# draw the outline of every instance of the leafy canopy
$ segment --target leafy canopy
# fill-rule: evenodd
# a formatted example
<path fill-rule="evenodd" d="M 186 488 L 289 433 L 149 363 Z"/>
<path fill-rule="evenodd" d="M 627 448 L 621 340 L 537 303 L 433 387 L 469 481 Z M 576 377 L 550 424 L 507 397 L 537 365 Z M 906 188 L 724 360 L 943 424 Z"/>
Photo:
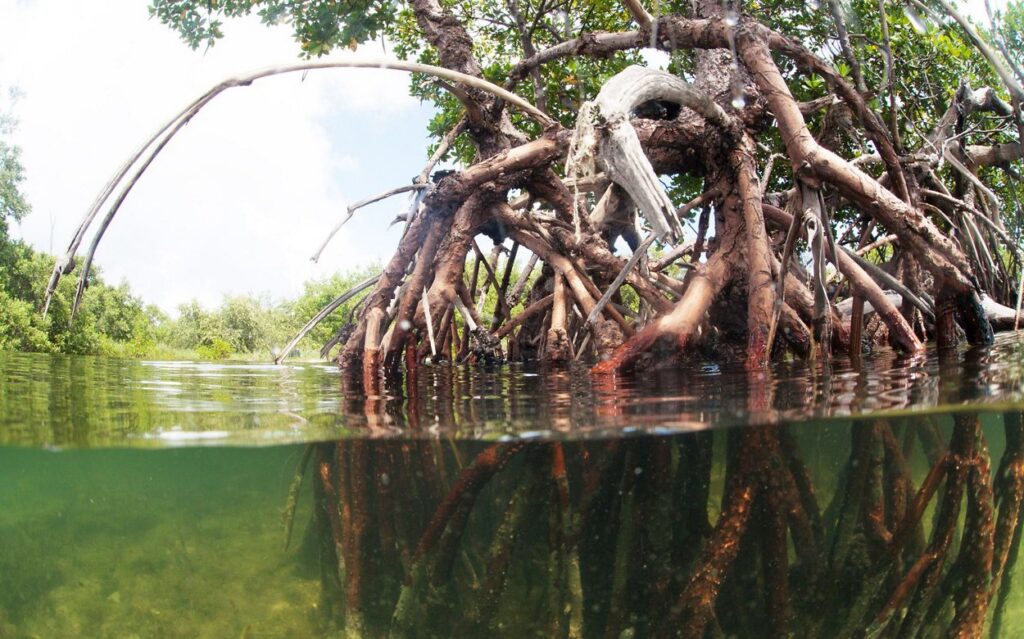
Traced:
<path fill-rule="evenodd" d="M 886 43 L 879 5 L 875 0 L 850 0 L 839 3 L 875 109 L 889 122 L 894 105 L 899 138 L 907 149 L 920 147 L 927 132 L 942 115 L 960 84 L 999 86 L 998 81 L 955 24 L 935 14 L 918 12 L 902 2 L 886 2 L 884 17 L 891 38 Z M 381 38 L 402 58 L 437 63 L 437 54 L 424 39 L 408 2 L 393 0 L 359 1 L 313 0 L 151 0 L 151 13 L 176 31 L 191 47 L 210 46 L 223 36 L 223 20 L 255 13 L 267 24 L 290 23 L 302 56 L 315 56 Z M 504 84 L 513 65 L 530 54 L 585 33 L 636 29 L 622 3 L 616 0 L 442 0 L 442 4 L 464 25 L 474 42 L 474 53 L 487 79 Z M 515 90 L 566 124 L 572 124 L 582 102 L 593 97 L 607 78 L 638 59 L 637 52 L 623 52 L 606 59 L 569 57 L 545 65 L 533 76 L 520 81 Z M 849 77 L 852 72 L 843 55 L 827 3 L 808 3 L 803 0 L 752 0 L 743 4 L 744 11 L 777 31 L 795 37 Z M 454 126 L 463 113 L 459 100 L 433 79 L 413 76 L 410 93 L 435 104 L 438 110 L 429 131 L 437 141 Z M 992 37 L 1001 37 L 1010 53 L 1021 58 L 1024 3 L 1014 0 L 996 19 L 998 30 Z M 823 96 L 829 88 L 816 76 L 798 76 L 792 64 L 780 59 L 797 99 L 807 100 Z M 672 70 L 681 76 L 693 78 L 693 54 L 683 51 L 672 54 Z M 662 0 L 644 4 L 666 14 L 686 14 L 691 4 L 684 0 Z M 455 145 L 456 160 L 471 162 L 474 150 L 465 138 Z M 675 183 L 680 197 L 700 187 L 681 178 Z M 515 123 L 531 133 L 533 125 L 512 113 Z M 811 117 L 812 128 L 824 126 L 822 113 Z M 980 136 L 970 143 L 985 144 L 997 141 Z M 854 155 L 866 149 L 858 148 L 837 149 Z M 893 69 L 888 69 L 886 49 L 891 49 Z M 776 139 L 772 151 L 781 148 Z"/>

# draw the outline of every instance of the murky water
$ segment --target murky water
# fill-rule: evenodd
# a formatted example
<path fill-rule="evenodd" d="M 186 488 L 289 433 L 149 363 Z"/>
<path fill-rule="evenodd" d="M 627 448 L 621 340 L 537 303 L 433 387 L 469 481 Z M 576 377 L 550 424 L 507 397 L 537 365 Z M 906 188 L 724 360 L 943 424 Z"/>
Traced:
<path fill-rule="evenodd" d="M 809 373 L 794 365 L 756 376 L 710 367 L 683 375 L 656 374 L 611 380 L 590 379 L 583 371 L 430 369 L 393 384 L 389 395 L 366 397 L 352 391 L 331 365 L 212 365 L 0 354 L 0 637 L 523 637 L 854 637 L 1023 636 L 1024 586 L 1016 573 L 1024 479 L 1024 340 L 1004 337 L 991 349 L 903 361 L 881 352 L 857 371 L 843 363 Z"/>

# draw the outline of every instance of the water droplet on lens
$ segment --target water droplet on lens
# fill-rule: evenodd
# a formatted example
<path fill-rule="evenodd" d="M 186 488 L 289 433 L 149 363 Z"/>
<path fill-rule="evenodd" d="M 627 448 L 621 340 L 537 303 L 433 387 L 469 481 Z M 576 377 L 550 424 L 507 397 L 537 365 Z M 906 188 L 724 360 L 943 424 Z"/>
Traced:
<path fill-rule="evenodd" d="M 731 105 L 736 109 L 743 109 L 746 105 L 746 101 L 745 97 L 742 93 L 738 93 L 733 97 L 731 101 Z"/>
<path fill-rule="evenodd" d="M 412 326 L 411 322 L 407 320 L 403 320 L 399 322 L 399 328 L 406 331 L 410 329 Z"/>
<path fill-rule="evenodd" d="M 728 11 L 724 17 L 724 21 L 727 26 L 733 27 L 739 24 L 739 18 L 738 14 L 734 11 Z"/>
<path fill-rule="evenodd" d="M 926 33 L 929 29 L 929 24 L 926 18 L 919 13 L 916 8 L 906 3 L 903 8 L 904 13 L 913 28 L 919 33 Z"/>

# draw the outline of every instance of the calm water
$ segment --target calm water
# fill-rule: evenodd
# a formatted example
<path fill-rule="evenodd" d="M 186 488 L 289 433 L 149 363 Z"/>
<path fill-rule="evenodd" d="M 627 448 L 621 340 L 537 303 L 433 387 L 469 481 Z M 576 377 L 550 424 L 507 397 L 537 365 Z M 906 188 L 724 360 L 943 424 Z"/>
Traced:
<path fill-rule="evenodd" d="M 1024 339 L 1004 337 L 991 349 L 903 360 L 878 352 L 858 371 L 843 363 L 810 374 L 794 364 L 757 377 L 709 366 L 682 376 L 661 373 L 611 380 L 590 379 L 583 371 L 429 368 L 389 386 L 389 395 L 366 397 L 350 389 L 334 367 L 138 362 L 0 353 L 0 637 L 664 637 L 1024 636 L 1024 586 L 1016 572 L 1024 475 Z"/>

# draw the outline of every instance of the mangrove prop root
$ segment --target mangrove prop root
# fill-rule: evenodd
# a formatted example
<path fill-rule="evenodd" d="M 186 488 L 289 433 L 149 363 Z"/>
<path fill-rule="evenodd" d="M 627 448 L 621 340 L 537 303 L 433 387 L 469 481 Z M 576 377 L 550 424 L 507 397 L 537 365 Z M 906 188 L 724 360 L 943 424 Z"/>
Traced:
<path fill-rule="evenodd" d="M 912 476 L 903 449 L 889 424 L 882 422 L 881 427 L 881 434 L 886 457 L 886 494 L 889 505 L 887 509 L 888 518 L 887 523 L 888 528 L 894 532 L 901 521 L 908 511 L 914 496 Z"/>
<path fill-rule="evenodd" d="M 963 565 L 963 592 L 954 598 L 956 612 L 950 631 L 950 636 L 981 636 L 990 600 L 990 583 L 993 558 L 994 527 L 993 498 L 988 450 L 979 431 L 980 442 L 976 463 L 972 465 L 968 477 L 968 519 L 961 541 L 961 558 L 957 561 Z"/>
<path fill-rule="evenodd" d="M 286 551 L 290 544 L 294 522 L 295 515 L 302 484 L 311 458 L 314 450 L 314 445 L 307 445 L 304 449 L 301 458 L 290 486 L 285 509 L 282 514 L 282 518 L 285 526 L 285 538 L 283 546 Z"/>
<path fill-rule="evenodd" d="M 570 487 L 567 473 L 564 449 L 562 443 L 554 443 L 551 447 L 551 473 L 555 484 L 557 516 L 559 527 L 555 537 L 558 541 L 558 555 L 563 558 L 564 570 L 563 580 L 565 593 L 564 597 L 565 601 L 564 608 L 568 613 L 568 639 L 578 639 L 582 638 L 584 605 L 579 553 L 572 532 L 572 516 Z"/>
<path fill-rule="evenodd" d="M 505 442 L 488 445 L 464 463 L 461 452 L 427 441 L 353 441 L 312 446 L 314 520 L 320 539 L 324 610 L 345 623 L 345 634 L 409 636 L 424 622 L 462 636 L 541 626 L 568 637 L 637 635 L 699 637 L 719 633 L 788 636 L 804 628 L 812 635 L 916 637 L 943 628 L 952 636 L 981 637 L 991 600 L 993 631 L 1004 624 L 1006 593 L 1020 538 L 1022 428 L 1019 419 L 1008 418 L 1008 447 L 992 480 L 987 449 L 977 416 L 957 415 L 948 451 L 929 467 L 915 493 L 902 445 L 918 437 L 909 419 L 898 428 L 880 419 L 851 426 L 848 471 L 834 490 L 840 494 L 839 516 L 811 517 L 819 509 L 806 453 L 793 432 L 777 427 L 751 427 L 730 432 L 721 470 L 713 470 L 712 432 L 680 436 L 679 444 L 654 437 L 592 442 Z M 924 523 L 932 530 L 925 547 L 910 543 Z M 723 503 L 713 527 L 707 520 L 719 493 Z M 527 618 L 514 611 L 525 604 L 536 612 Z M 523 451 L 522 464 L 508 464 Z M 934 506 L 934 519 L 924 516 Z"/>
<path fill-rule="evenodd" d="M 867 482 L 865 487 L 863 511 L 865 516 L 865 529 L 869 537 L 879 545 L 884 547 L 891 541 L 892 535 L 886 526 L 884 480 L 884 444 L 881 432 L 882 425 L 876 421 L 867 428 L 866 454 L 864 458 L 868 465 L 866 478 Z"/>
<path fill-rule="evenodd" d="M 667 622 L 663 629 L 667 636 L 700 637 L 714 615 L 714 606 L 723 580 L 737 554 L 753 510 L 754 500 L 760 489 L 761 469 L 763 462 L 762 450 L 769 448 L 770 435 L 764 430 L 758 429 L 748 433 L 738 445 L 740 449 L 735 457 L 737 469 L 726 481 L 725 505 L 698 565 L 675 606 L 671 609 Z"/>
<path fill-rule="evenodd" d="M 918 585 L 901 625 L 899 634 L 900 638 L 913 636 L 923 622 L 932 602 L 941 579 L 949 550 L 953 542 L 960 513 L 962 497 L 965 489 L 966 477 L 980 434 L 980 427 L 976 418 L 968 415 L 957 415 L 950 443 L 950 467 L 946 476 L 945 488 L 933 526 L 932 537 L 926 550 L 937 558 L 923 569 Z"/>
<path fill-rule="evenodd" d="M 476 496 L 491 477 L 500 470 L 518 453 L 526 447 L 526 442 L 515 442 L 506 444 L 494 444 L 478 454 L 473 463 L 461 473 L 444 499 L 435 512 L 420 539 L 413 557 L 414 561 L 420 560 L 432 549 L 457 510 L 464 509 L 467 502 L 471 505 Z"/>
<path fill-rule="evenodd" d="M 783 638 L 788 636 L 789 608 L 787 526 L 782 494 L 770 489 L 762 493 L 760 515 L 763 527 L 763 534 L 761 540 L 761 551 L 762 569 L 765 585 L 765 596 L 766 614 L 768 621 L 768 636 Z"/>
<path fill-rule="evenodd" d="M 814 538 L 819 546 L 823 541 L 823 523 L 814 486 L 810 473 L 801 457 L 798 445 L 791 433 L 788 426 L 783 425 L 778 432 L 780 450 L 792 476 L 799 494 L 800 502 L 813 530 Z"/>
<path fill-rule="evenodd" d="M 998 512 L 994 540 L 991 597 L 997 597 L 992 625 L 993 636 L 998 636 L 1012 581 L 1012 575 L 1019 551 L 1022 525 L 1021 510 L 1024 505 L 1024 414 L 1015 411 L 1003 414 L 1006 448 L 996 474 L 995 496 Z"/>
<path fill-rule="evenodd" d="M 355 638 L 362 637 L 365 631 L 364 620 L 364 576 L 366 572 L 366 548 L 369 529 L 369 495 L 367 483 L 370 468 L 368 462 L 368 441 L 359 438 L 346 447 L 338 446 L 339 474 L 344 471 L 344 485 L 347 490 L 347 499 L 343 501 L 342 520 L 344 537 L 343 550 L 345 558 L 346 578 L 346 635 Z M 339 458 L 348 451 L 347 464 Z"/>

